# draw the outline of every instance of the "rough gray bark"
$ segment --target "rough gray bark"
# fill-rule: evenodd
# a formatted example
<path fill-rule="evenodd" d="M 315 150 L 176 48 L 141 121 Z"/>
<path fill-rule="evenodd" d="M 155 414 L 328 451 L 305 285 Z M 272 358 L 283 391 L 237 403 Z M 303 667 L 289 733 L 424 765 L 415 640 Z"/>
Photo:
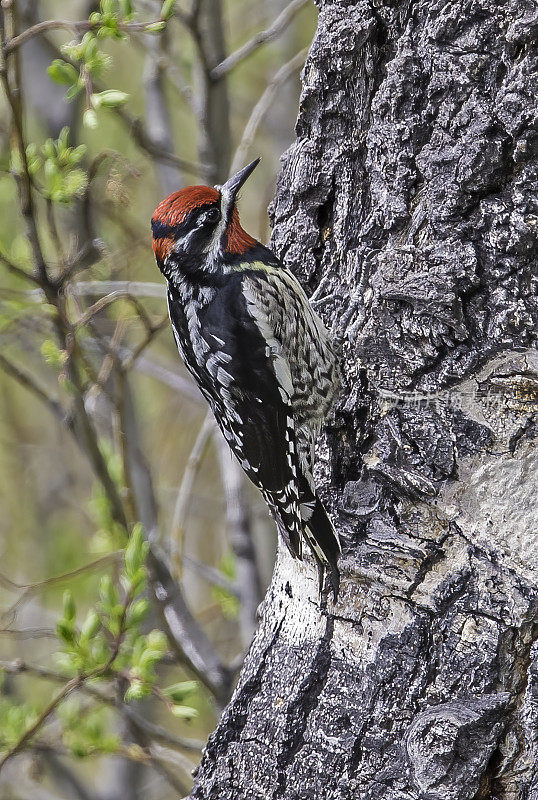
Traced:
<path fill-rule="evenodd" d="M 536 250 L 538 151 L 536 116 L 537 19 L 535 7 L 520 0 L 420 0 L 409 2 L 321 1 L 318 31 L 305 68 L 296 142 L 286 155 L 273 209 L 275 249 L 310 289 L 341 347 L 347 386 L 319 450 L 318 481 L 344 539 L 343 582 L 337 605 L 318 603 L 314 565 L 296 563 L 281 549 L 255 638 L 234 695 L 206 749 L 192 799 L 461 800 L 538 799 L 538 655 L 537 434 L 538 388 Z"/>

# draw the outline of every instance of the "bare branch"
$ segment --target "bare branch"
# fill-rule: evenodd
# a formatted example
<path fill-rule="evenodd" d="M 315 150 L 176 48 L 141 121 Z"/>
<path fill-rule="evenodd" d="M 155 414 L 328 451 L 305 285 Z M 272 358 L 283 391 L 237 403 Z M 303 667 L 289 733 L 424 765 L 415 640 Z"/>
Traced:
<path fill-rule="evenodd" d="M 205 164 L 193 162 L 179 157 L 162 149 L 158 142 L 154 141 L 146 129 L 141 119 L 132 114 L 123 106 L 116 106 L 113 110 L 127 127 L 134 140 L 140 147 L 157 160 L 162 163 L 167 163 L 189 174 L 204 177 L 208 173 L 208 168 Z M 93 86 L 98 91 L 97 86 Z"/>
<path fill-rule="evenodd" d="M 39 286 L 41 285 L 39 278 L 27 272 L 23 269 L 15 264 L 4 254 L 0 251 L 0 260 L 6 267 L 8 271 L 17 276 L 33 283 Z"/>
<path fill-rule="evenodd" d="M 236 572 L 235 589 L 240 601 L 239 621 L 242 644 L 245 649 L 249 646 L 257 624 L 257 609 L 262 599 L 261 581 L 258 569 L 252 534 L 252 530 L 248 504 L 246 498 L 243 473 L 239 465 L 230 452 L 229 446 L 219 431 L 216 438 L 222 483 L 226 499 L 227 524 L 231 547 L 236 558 Z"/>
<path fill-rule="evenodd" d="M 182 557 L 182 563 L 197 573 L 211 584 L 221 588 L 235 596 L 239 599 L 239 589 L 229 579 L 225 577 L 223 573 L 216 569 L 185 554 Z"/>
<path fill-rule="evenodd" d="M 172 646 L 180 659 L 188 664 L 219 701 L 227 700 L 229 694 L 231 678 L 229 671 L 222 663 L 212 644 L 193 616 L 186 602 L 181 588 L 173 577 L 164 554 L 157 544 L 159 528 L 157 514 L 157 503 L 154 493 L 151 475 L 140 448 L 137 422 L 134 407 L 127 380 L 124 375 L 124 401 L 121 409 L 121 425 L 126 444 L 125 457 L 128 461 L 125 468 L 126 475 L 133 483 L 128 487 L 132 495 L 137 516 L 145 527 L 150 545 L 150 550 L 147 563 L 150 582 Z"/>
<path fill-rule="evenodd" d="M 79 296 L 101 296 L 113 292 L 120 292 L 135 297 L 153 298 L 166 299 L 166 288 L 164 284 L 151 282 L 137 281 L 79 281 L 70 285 L 69 292 Z"/>
<path fill-rule="evenodd" d="M 170 153 L 174 153 L 174 142 L 172 125 L 169 106 L 164 84 L 164 67 L 160 55 L 160 45 L 165 45 L 165 40 L 159 40 L 155 37 L 144 37 L 149 40 L 145 43 L 147 53 L 143 76 L 143 81 L 145 93 L 145 114 L 146 128 L 151 139 L 162 149 Z M 181 180 L 181 175 L 176 167 L 160 162 L 156 166 L 162 193 L 166 196 L 176 190 Z"/>
<path fill-rule="evenodd" d="M 20 640 L 44 638 L 57 639 L 54 629 L 38 628 L 29 628 L 20 630 L 9 628 L 0 629 L 0 635 L 15 638 Z"/>
<path fill-rule="evenodd" d="M 218 80 L 231 71 L 234 67 L 253 53 L 263 44 L 274 39 L 283 32 L 297 13 L 306 5 L 309 0 L 292 0 L 274 21 L 270 27 L 265 30 L 258 33 L 254 37 L 212 69 L 210 75 L 213 80 Z"/>
<path fill-rule="evenodd" d="M 34 202 L 32 192 L 32 182 L 28 166 L 23 128 L 23 96 L 20 84 L 20 67 L 18 54 L 7 63 L 3 50 L 6 38 L 13 38 L 15 31 L 15 15 L 13 5 L 9 3 L 4 3 L 0 29 L 2 46 L 0 50 L 0 77 L 11 113 L 11 126 L 12 148 L 18 155 L 21 165 L 20 169 L 12 173 L 18 188 L 20 209 L 25 223 L 27 237 L 31 246 L 35 269 L 35 277 L 46 293 L 47 299 L 51 299 L 53 294 L 45 261 L 37 226 Z"/>
<path fill-rule="evenodd" d="M 24 371 L 12 362 L 4 355 L 0 353 L 0 368 L 7 374 L 14 378 L 20 384 L 29 390 L 48 407 L 51 412 L 65 425 L 67 419 L 66 413 L 61 404 L 50 395 L 46 389 L 40 386 L 31 374 Z"/>
<path fill-rule="evenodd" d="M 45 20 L 34 25 L 6 42 L 3 47 L 4 54 L 6 58 L 25 42 L 34 37 L 53 30 L 70 30 L 75 34 L 93 30 L 97 31 L 100 27 L 99 23 L 94 23 L 88 20 L 77 21 L 61 20 Z M 145 33 L 150 26 L 163 21 L 159 19 L 143 23 L 144 22 L 119 23 L 117 28 L 126 33 Z"/>
<path fill-rule="evenodd" d="M 185 528 L 189 502 L 198 470 L 208 443 L 215 430 L 215 422 L 212 412 L 208 411 L 201 426 L 186 464 L 176 501 L 170 531 L 171 549 L 175 554 L 175 561 L 180 569 L 181 561 L 185 532 Z"/>
<path fill-rule="evenodd" d="M 198 123 L 197 136 L 199 159 L 208 166 L 205 178 L 209 184 L 222 183 L 227 177 L 231 154 L 230 109 L 228 95 L 227 81 L 223 80 L 218 83 L 211 78 L 211 69 L 224 59 L 226 52 L 223 17 L 223 0 L 201 0 L 193 9 L 191 30 L 194 44 L 196 49 L 193 67 L 193 78 L 196 101 L 195 111 Z"/>
<path fill-rule="evenodd" d="M 18 584 L 12 581 L 4 575 L 0 574 L 0 584 L 11 591 L 28 590 L 36 591 L 74 578 L 118 561 L 122 555 L 122 551 L 118 551 L 103 556 L 88 564 L 82 566 L 70 571 L 30 584 Z"/>
<path fill-rule="evenodd" d="M 97 570 L 109 564 L 116 563 L 122 553 L 116 552 L 101 557 L 90 563 L 71 571 L 31 584 L 17 584 L 2 574 L 0 574 L 0 584 L 10 591 L 20 591 L 21 593 L 12 605 L 0 614 L 0 619 L 6 619 L 15 616 L 17 609 L 26 599 L 51 586 L 63 583 L 81 575 Z"/>
<path fill-rule="evenodd" d="M 298 70 L 303 66 L 309 48 L 305 48 L 279 69 L 256 104 L 245 127 L 241 141 L 236 151 L 229 174 L 234 174 L 245 162 L 247 153 L 253 141 L 260 123 L 270 108 L 278 88 Z"/>

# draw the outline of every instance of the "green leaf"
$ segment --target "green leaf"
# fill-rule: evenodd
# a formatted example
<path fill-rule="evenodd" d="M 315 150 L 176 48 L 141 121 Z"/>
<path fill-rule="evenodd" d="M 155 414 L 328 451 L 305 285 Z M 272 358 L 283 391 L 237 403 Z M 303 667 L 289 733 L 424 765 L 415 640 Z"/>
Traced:
<path fill-rule="evenodd" d="M 84 86 L 83 82 L 80 81 L 70 86 L 66 94 L 66 99 L 69 101 L 73 99 L 83 90 Z"/>
<path fill-rule="evenodd" d="M 55 342 L 49 339 L 43 341 L 40 350 L 45 362 L 50 365 L 59 369 L 65 365 L 68 357 L 66 351 L 61 350 Z"/>
<path fill-rule="evenodd" d="M 151 686 L 140 680 L 131 680 L 130 685 L 126 691 L 124 698 L 126 702 L 143 699 L 144 698 L 151 694 Z"/>
<path fill-rule="evenodd" d="M 97 632 L 99 628 L 100 624 L 100 620 L 98 615 L 92 608 L 88 613 L 84 622 L 82 626 L 81 633 L 81 638 L 85 640 L 90 640 Z"/>
<path fill-rule="evenodd" d="M 64 151 L 68 148 L 69 133 L 70 131 L 68 126 L 64 126 L 61 130 L 57 140 L 57 144 L 58 154 Z"/>
<path fill-rule="evenodd" d="M 57 634 L 62 640 L 68 644 L 73 644 L 75 640 L 75 633 L 74 626 L 68 620 L 64 619 L 60 619 L 57 624 Z"/>
<path fill-rule="evenodd" d="M 94 108 L 97 109 L 101 107 L 108 108 L 113 108 L 123 104 L 128 101 L 130 94 L 117 90 L 110 89 L 97 93 L 91 94 L 91 102 Z"/>
<path fill-rule="evenodd" d="M 104 575 L 101 580 L 99 592 L 101 600 L 106 611 L 110 613 L 110 612 L 118 602 L 118 596 L 117 591 L 109 575 Z"/>
<path fill-rule="evenodd" d="M 165 20 L 148 24 L 145 29 L 145 32 L 150 33 L 159 33 L 165 30 L 167 24 Z"/>
<path fill-rule="evenodd" d="M 146 617 L 149 611 L 150 605 L 148 600 L 144 598 L 141 598 L 130 606 L 127 613 L 127 626 L 135 626 L 140 624 Z"/>
<path fill-rule="evenodd" d="M 74 165 L 80 162 L 80 161 L 84 156 L 87 150 L 86 144 L 81 144 L 76 147 L 71 149 L 70 156 L 70 164 Z"/>
<path fill-rule="evenodd" d="M 57 153 L 55 141 L 51 138 L 48 138 L 45 142 L 42 148 L 43 153 L 47 159 L 54 160 Z"/>
<path fill-rule="evenodd" d="M 240 608 L 240 604 L 237 596 L 226 589 L 215 585 L 212 589 L 212 597 L 219 603 L 224 618 L 233 620 L 238 618 Z M 224 576 L 233 581 L 236 574 L 236 560 L 233 552 L 229 551 L 222 558 L 220 564 L 220 569 Z"/>
<path fill-rule="evenodd" d="M 113 16 L 116 12 L 115 4 L 114 0 L 101 0 L 100 6 L 103 16 Z"/>
<path fill-rule="evenodd" d="M 194 692 L 200 687 L 197 681 L 183 681 L 170 686 L 163 690 L 164 694 L 170 698 L 175 704 L 182 704 L 185 698 Z"/>
<path fill-rule="evenodd" d="M 84 193 L 88 183 L 87 175 L 85 171 L 80 169 L 75 169 L 68 172 L 64 178 L 63 183 L 62 202 L 69 202 L 73 197 L 80 196 Z"/>
<path fill-rule="evenodd" d="M 133 5 L 132 0 L 120 0 L 120 6 L 123 17 L 127 19 L 131 19 L 134 15 L 134 9 Z"/>
<path fill-rule="evenodd" d="M 63 610 L 64 618 L 69 621 L 72 622 L 76 619 L 76 609 L 71 590 L 65 590 L 63 594 Z"/>
<path fill-rule="evenodd" d="M 76 83 L 79 79 L 79 73 L 72 65 L 61 59 L 54 59 L 47 69 L 47 72 L 50 78 L 55 82 L 62 85 L 71 85 Z"/>
<path fill-rule="evenodd" d="M 97 115 L 93 109 L 88 109 L 84 112 L 83 119 L 83 125 L 88 128 L 93 129 L 97 128 L 98 122 Z"/>
<path fill-rule="evenodd" d="M 143 528 L 141 524 L 137 523 L 133 528 L 128 544 L 125 551 L 125 570 L 128 578 L 134 577 L 144 564 L 146 559 L 150 544 L 145 541 Z"/>
<path fill-rule="evenodd" d="M 0 718 L 2 721 L 0 728 L 0 750 L 9 748 L 16 744 L 24 733 L 30 728 L 37 718 L 35 711 L 26 703 L 15 703 L 9 698 L 0 697 Z"/>
<path fill-rule="evenodd" d="M 163 20 L 167 21 L 173 16 L 175 4 L 176 0 L 164 0 L 161 10 L 160 16 L 162 21 Z"/>
<path fill-rule="evenodd" d="M 165 634 L 160 630 L 154 629 L 147 635 L 146 639 L 148 647 L 152 649 L 160 652 L 164 655 L 168 647 L 168 640 Z"/>
<path fill-rule="evenodd" d="M 197 717 L 199 712 L 194 708 L 186 706 L 180 705 L 174 705 L 171 709 L 173 715 L 179 718 L 189 720 Z"/>

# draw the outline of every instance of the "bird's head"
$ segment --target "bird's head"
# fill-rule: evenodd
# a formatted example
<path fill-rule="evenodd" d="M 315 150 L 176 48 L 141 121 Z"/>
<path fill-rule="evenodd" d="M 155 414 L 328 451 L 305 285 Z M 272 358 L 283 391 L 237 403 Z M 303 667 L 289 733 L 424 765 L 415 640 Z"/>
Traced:
<path fill-rule="evenodd" d="M 238 192 L 259 162 L 259 157 L 237 173 L 224 184 L 213 188 L 206 186 L 190 186 L 172 194 L 158 205 L 151 220 L 153 235 L 153 246 L 158 266 L 168 280 L 173 279 L 174 275 L 215 270 L 218 264 L 249 251 L 258 243 L 240 225 L 236 202 Z"/>

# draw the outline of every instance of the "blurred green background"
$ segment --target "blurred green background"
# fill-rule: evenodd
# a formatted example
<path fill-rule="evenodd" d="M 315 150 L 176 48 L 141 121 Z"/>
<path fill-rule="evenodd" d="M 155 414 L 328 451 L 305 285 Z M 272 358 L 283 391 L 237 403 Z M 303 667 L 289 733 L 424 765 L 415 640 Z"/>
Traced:
<path fill-rule="evenodd" d="M 231 678 L 219 698 L 200 679 L 187 697 L 192 719 L 176 718 L 155 693 L 128 706 L 170 734 L 191 741 L 192 748 L 137 735 L 121 712 L 79 691 L 69 697 L 0 771 L 0 798 L 173 798 L 190 787 L 190 773 L 234 683 L 255 624 L 255 609 L 271 577 L 276 537 L 265 504 L 226 454 L 201 398 L 178 357 L 166 313 L 162 279 L 153 258 L 149 220 L 155 207 L 168 193 L 185 185 L 225 180 L 235 158 L 237 168 L 261 154 L 262 162 L 245 188 L 240 210 L 243 227 L 264 242 L 270 237 L 267 208 L 273 194 L 280 156 L 291 142 L 299 98 L 299 72 L 315 29 L 316 11 L 312 3 L 280 0 L 202 0 L 194 3 L 177 1 L 162 32 L 123 31 L 125 38 L 96 36 L 96 47 L 110 62 L 93 84 L 94 93 L 110 89 L 128 94 L 118 106 L 95 108 L 95 128 L 83 123 L 89 101 L 85 87 L 70 103 L 65 98 L 69 86 L 53 82 L 46 69 L 56 59 L 71 60 L 62 47 L 85 36 L 83 29 L 51 29 L 31 38 L 8 58 L 22 92 L 25 145 L 33 144 L 30 157 L 69 126 L 69 146 L 87 145 L 79 163 L 81 187 L 69 197 L 47 199 L 51 183 L 45 165 L 32 176 L 37 228 L 50 277 L 60 277 L 86 245 L 93 251 L 90 266 L 78 266 L 61 286 L 72 324 L 91 313 L 91 326 L 81 325 L 74 356 L 55 343 L 54 310 L 45 300 L 42 289 L 6 268 L 8 262 L 31 274 L 36 268 L 18 197 L 11 108 L 0 89 L 0 256 L 0 359 L 0 451 L 0 663 L 0 759 L 10 748 L 8 728 L 28 727 L 62 685 L 38 676 L 37 668 L 61 673 L 56 656 L 64 644 L 57 634 L 64 591 L 69 588 L 81 616 L 96 605 L 103 574 L 118 578 L 125 541 L 110 519 L 110 511 L 94 469 L 65 426 L 8 367 L 15 365 L 68 410 L 77 404 L 69 376 L 70 359 L 78 358 L 83 381 L 82 401 L 126 506 L 130 501 L 122 479 L 122 451 L 133 430 L 154 489 L 158 521 L 154 543 L 181 590 L 198 627 L 203 630 Z M 130 4 L 17 0 L 13 9 L 18 34 L 42 20 L 85 21 L 95 12 L 126 26 L 160 19 L 162 4 L 144 0 Z M 171 646 L 156 666 L 156 687 L 199 678 Z M 105 348 L 112 346 L 126 358 L 143 342 L 124 378 L 129 387 L 120 395 L 136 425 L 127 431 L 117 399 L 118 376 Z M 208 79 L 210 71 L 264 30 L 270 33 L 224 74 Z M 141 633 L 163 626 L 150 591 L 146 590 L 151 606 Z M 105 686 L 124 705 L 120 677 Z M 11 36 L 4 10 L 4 44 Z M 21 664 L 33 670 L 17 675 Z M 245 542 L 251 546 L 244 565 Z M 158 328 L 146 337 L 148 324 Z"/>

